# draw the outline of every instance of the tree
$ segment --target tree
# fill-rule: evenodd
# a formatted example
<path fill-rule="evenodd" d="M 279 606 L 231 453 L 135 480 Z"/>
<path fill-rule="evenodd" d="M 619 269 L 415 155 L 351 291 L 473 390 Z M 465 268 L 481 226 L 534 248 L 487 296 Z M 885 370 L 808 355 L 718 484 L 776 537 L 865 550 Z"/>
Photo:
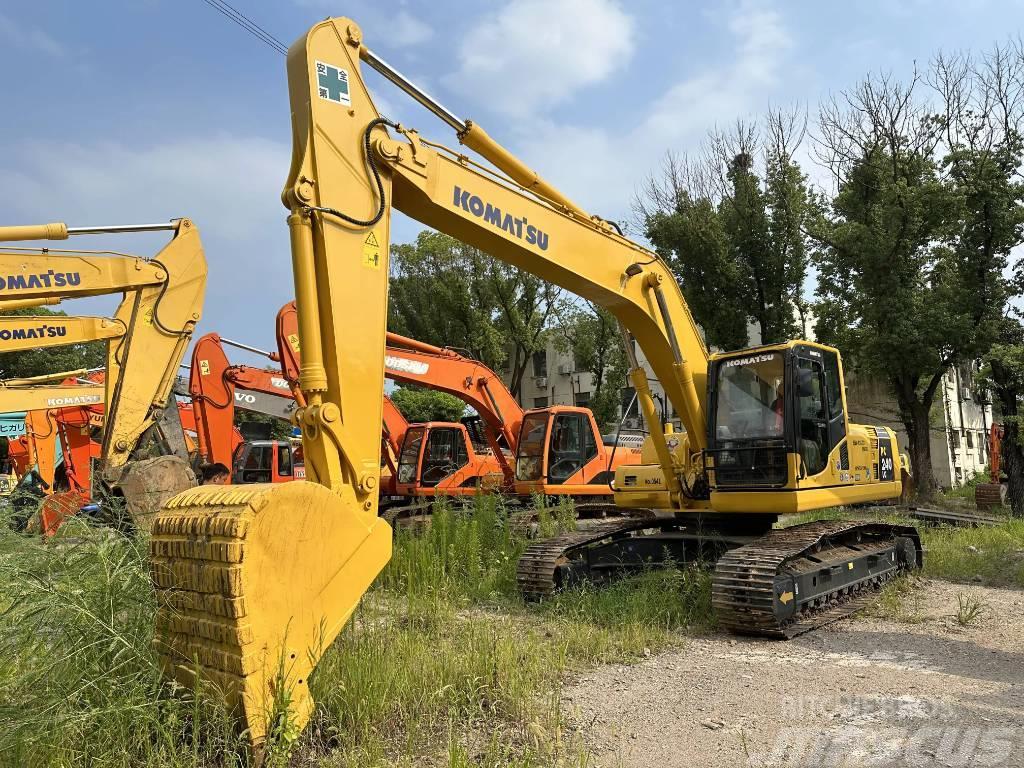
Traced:
<path fill-rule="evenodd" d="M 593 377 L 594 385 L 588 405 L 600 426 L 604 429 L 617 422 L 621 387 L 625 386 L 628 367 L 616 318 L 609 312 L 591 301 L 565 307 L 559 316 L 557 343 L 563 350 L 572 353 L 576 372 L 589 372 Z"/>
<path fill-rule="evenodd" d="M 0 378 L 16 378 L 37 376 L 81 369 L 92 369 L 104 367 L 106 363 L 106 341 L 96 341 L 87 343 L 0 353 Z M 66 316 L 65 312 L 51 310 L 41 307 L 14 310 L 3 314 L 23 316 L 36 316 L 59 317 Z"/>
<path fill-rule="evenodd" d="M 503 336 L 495 323 L 496 309 L 494 298 L 486 288 L 487 257 L 477 250 L 443 234 L 425 230 L 418 235 L 414 244 L 392 245 L 389 314 L 389 329 L 425 342 L 466 351 L 492 368 L 500 367 L 506 356 Z"/>
<path fill-rule="evenodd" d="M 793 155 L 804 136 L 804 124 L 797 112 L 775 111 L 768 113 L 762 127 L 738 122 L 730 133 L 712 132 L 702 154 L 693 159 L 668 154 L 661 179 L 651 177 L 638 208 L 644 232 L 660 254 L 668 258 L 694 315 L 712 346 L 725 349 L 741 348 L 749 344 L 747 329 L 750 318 L 757 322 L 762 343 L 781 341 L 796 334 L 795 309 L 804 315 L 807 307 L 802 295 L 807 263 L 806 221 L 813 213 L 815 200 Z"/>
<path fill-rule="evenodd" d="M 522 381 L 534 352 L 544 348 L 551 319 L 563 296 L 560 289 L 534 276 L 498 261 L 478 250 L 438 232 L 424 231 L 419 234 L 414 244 L 397 245 L 392 248 L 392 269 L 389 329 L 438 346 L 447 346 L 466 351 L 493 369 L 510 371 L 510 391 L 519 398 Z"/>
<path fill-rule="evenodd" d="M 992 345 L 1009 293 L 1003 273 L 1010 249 L 1020 241 L 1020 191 L 1012 176 L 1022 159 L 1015 128 L 1019 115 L 1007 113 L 1002 121 L 989 104 L 976 122 L 968 113 L 993 83 L 978 70 L 941 94 L 945 99 L 937 113 L 919 97 L 919 76 L 904 86 L 888 76 L 869 77 L 851 91 L 821 107 L 819 155 L 835 177 L 838 191 L 829 210 L 810 229 L 822 247 L 817 254 L 820 339 L 839 346 L 858 369 L 883 377 L 890 384 L 906 431 L 917 492 L 927 499 L 936 487 L 931 461 L 929 418 L 941 380 L 952 365 L 975 359 Z"/>
<path fill-rule="evenodd" d="M 447 422 L 457 422 L 464 416 L 466 408 L 463 401 L 452 395 L 445 393 L 413 386 L 404 386 L 395 388 L 390 398 L 409 423 L 419 423 L 432 421 Z"/>

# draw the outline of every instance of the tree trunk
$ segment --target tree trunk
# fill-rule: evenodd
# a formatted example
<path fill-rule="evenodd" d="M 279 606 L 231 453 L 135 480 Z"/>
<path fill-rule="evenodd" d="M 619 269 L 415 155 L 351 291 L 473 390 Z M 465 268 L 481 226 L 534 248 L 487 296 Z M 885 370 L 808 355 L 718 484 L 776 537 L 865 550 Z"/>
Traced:
<path fill-rule="evenodd" d="M 904 402 L 898 396 L 901 418 L 909 439 L 909 450 L 915 493 L 918 499 L 927 501 L 934 497 L 937 487 L 932 465 L 930 435 L 930 401 L 927 405 L 914 397 L 911 402 Z"/>
<path fill-rule="evenodd" d="M 1018 392 L 1016 388 L 999 384 L 1005 382 L 1010 378 L 1003 367 L 993 361 L 992 369 L 995 382 L 995 394 L 998 399 L 1002 415 L 1003 433 L 1001 444 L 1001 470 L 1006 474 L 1008 486 L 1007 494 L 1011 509 L 1011 514 L 1015 517 L 1024 517 L 1024 447 L 1021 443 L 1020 426 L 1018 422 Z"/>
<path fill-rule="evenodd" d="M 1004 431 L 1002 441 L 1002 470 L 1006 473 L 1008 485 L 1007 494 L 1011 509 L 1012 517 L 1024 517 L 1024 451 L 1020 443 L 1020 433 L 1019 426 L 1015 420 L 1008 420 L 1004 425 Z"/>

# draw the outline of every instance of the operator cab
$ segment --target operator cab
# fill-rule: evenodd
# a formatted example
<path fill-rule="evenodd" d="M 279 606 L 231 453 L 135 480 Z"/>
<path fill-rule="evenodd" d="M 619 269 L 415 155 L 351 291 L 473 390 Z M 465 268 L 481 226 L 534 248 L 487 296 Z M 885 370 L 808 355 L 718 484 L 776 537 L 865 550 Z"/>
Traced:
<path fill-rule="evenodd" d="M 412 427 L 407 430 L 400 454 L 397 473 L 397 483 L 401 486 L 418 486 L 422 488 L 433 488 L 468 464 L 473 449 L 466 428 L 460 424 L 429 423 Z"/>
<path fill-rule="evenodd" d="M 821 487 L 826 476 L 831 477 L 830 461 L 835 464 L 836 481 L 843 470 L 849 470 L 849 455 L 845 441 L 848 431 L 841 360 L 837 349 L 804 341 L 793 342 L 713 355 L 709 370 L 709 416 L 708 463 L 713 490 L 719 493 L 744 490 L 793 489 L 810 486 Z"/>
<path fill-rule="evenodd" d="M 233 459 L 232 483 L 237 484 L 286 482 L 305 477 L 301 443 L 288 440 L 253 440 L 237 445 Z"/>

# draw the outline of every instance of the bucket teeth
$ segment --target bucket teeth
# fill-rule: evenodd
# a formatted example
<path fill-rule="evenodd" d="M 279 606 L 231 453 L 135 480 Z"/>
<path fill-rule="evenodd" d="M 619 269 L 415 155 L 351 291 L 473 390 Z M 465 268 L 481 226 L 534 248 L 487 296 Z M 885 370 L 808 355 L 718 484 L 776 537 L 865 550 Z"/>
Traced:
<path fill-rule="evenodd" d="M 191 489 L 170 499 L 153 522 L 150 544 L 152 579 L 158 596 L 155 647 L 166 675 L 180 684 L 194 688 L 200 679 L 221 691 L 229 707 L 238 712 L 255 746 L 264 741 L 279 686 L 286 686 L 292 725 L 302 727 L 311 715 L 313 703 L 308 691 L 308 675 L 351 614 L 361 596 L 390 556 L 391 533 L 386 523 L 316 483 L 295 482 L 281 485 L 251 485 L 240 488 L 203 487 Z"/>

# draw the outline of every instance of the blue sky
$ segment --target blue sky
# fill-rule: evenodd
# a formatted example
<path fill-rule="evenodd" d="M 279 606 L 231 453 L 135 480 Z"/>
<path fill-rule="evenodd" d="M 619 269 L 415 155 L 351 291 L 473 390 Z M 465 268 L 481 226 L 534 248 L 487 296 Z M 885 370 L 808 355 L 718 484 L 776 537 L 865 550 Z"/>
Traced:
<path fill-rule="evenodd" d="M 1020 33 L 1024 3 L 975 0 L 836 3 L 756 0 L 709 3 L 597 0 L 408 1 L 236 0 L 232 4 L 288 45 L 325 15 L 349 15 L 361 23 L 368 45 L 462 117 L 472 118 L 583 206 L 609 218 L 627 218 L 636 190 L 667 150 L 695 150 L 708 129 L 762 113 L 770 105 L 810 105 L 879 68 L 903 75 L 938 50 L 983 49 Z M 211 271 L 201 332 L 212 330 L 258 346 L 272 346 L 273 314 L 292 294 L 286 226 L 278 195 L 288 169 L 290 141 L 284 58 L 198 0 L 38 0 L 0 5 L 0 54 L 5 110 L 0 126 L 0 209 L 7 224 L 63 220 L 70 225 L 147 222 L 185 215 L 195 220 L 203 235 Z M 454 144 L 450 130 L 371 73 L 367 76 L 382 111 L 445 143 Z M 77 238 L 75 246 L 154 254 L 163 240 L 159 236 Z M 412 240 L 420 227 L 399 216 L 393 231 L 396 241 Z M 98 313 L 113 303 L 89 301 L 87 310 Z"/>

